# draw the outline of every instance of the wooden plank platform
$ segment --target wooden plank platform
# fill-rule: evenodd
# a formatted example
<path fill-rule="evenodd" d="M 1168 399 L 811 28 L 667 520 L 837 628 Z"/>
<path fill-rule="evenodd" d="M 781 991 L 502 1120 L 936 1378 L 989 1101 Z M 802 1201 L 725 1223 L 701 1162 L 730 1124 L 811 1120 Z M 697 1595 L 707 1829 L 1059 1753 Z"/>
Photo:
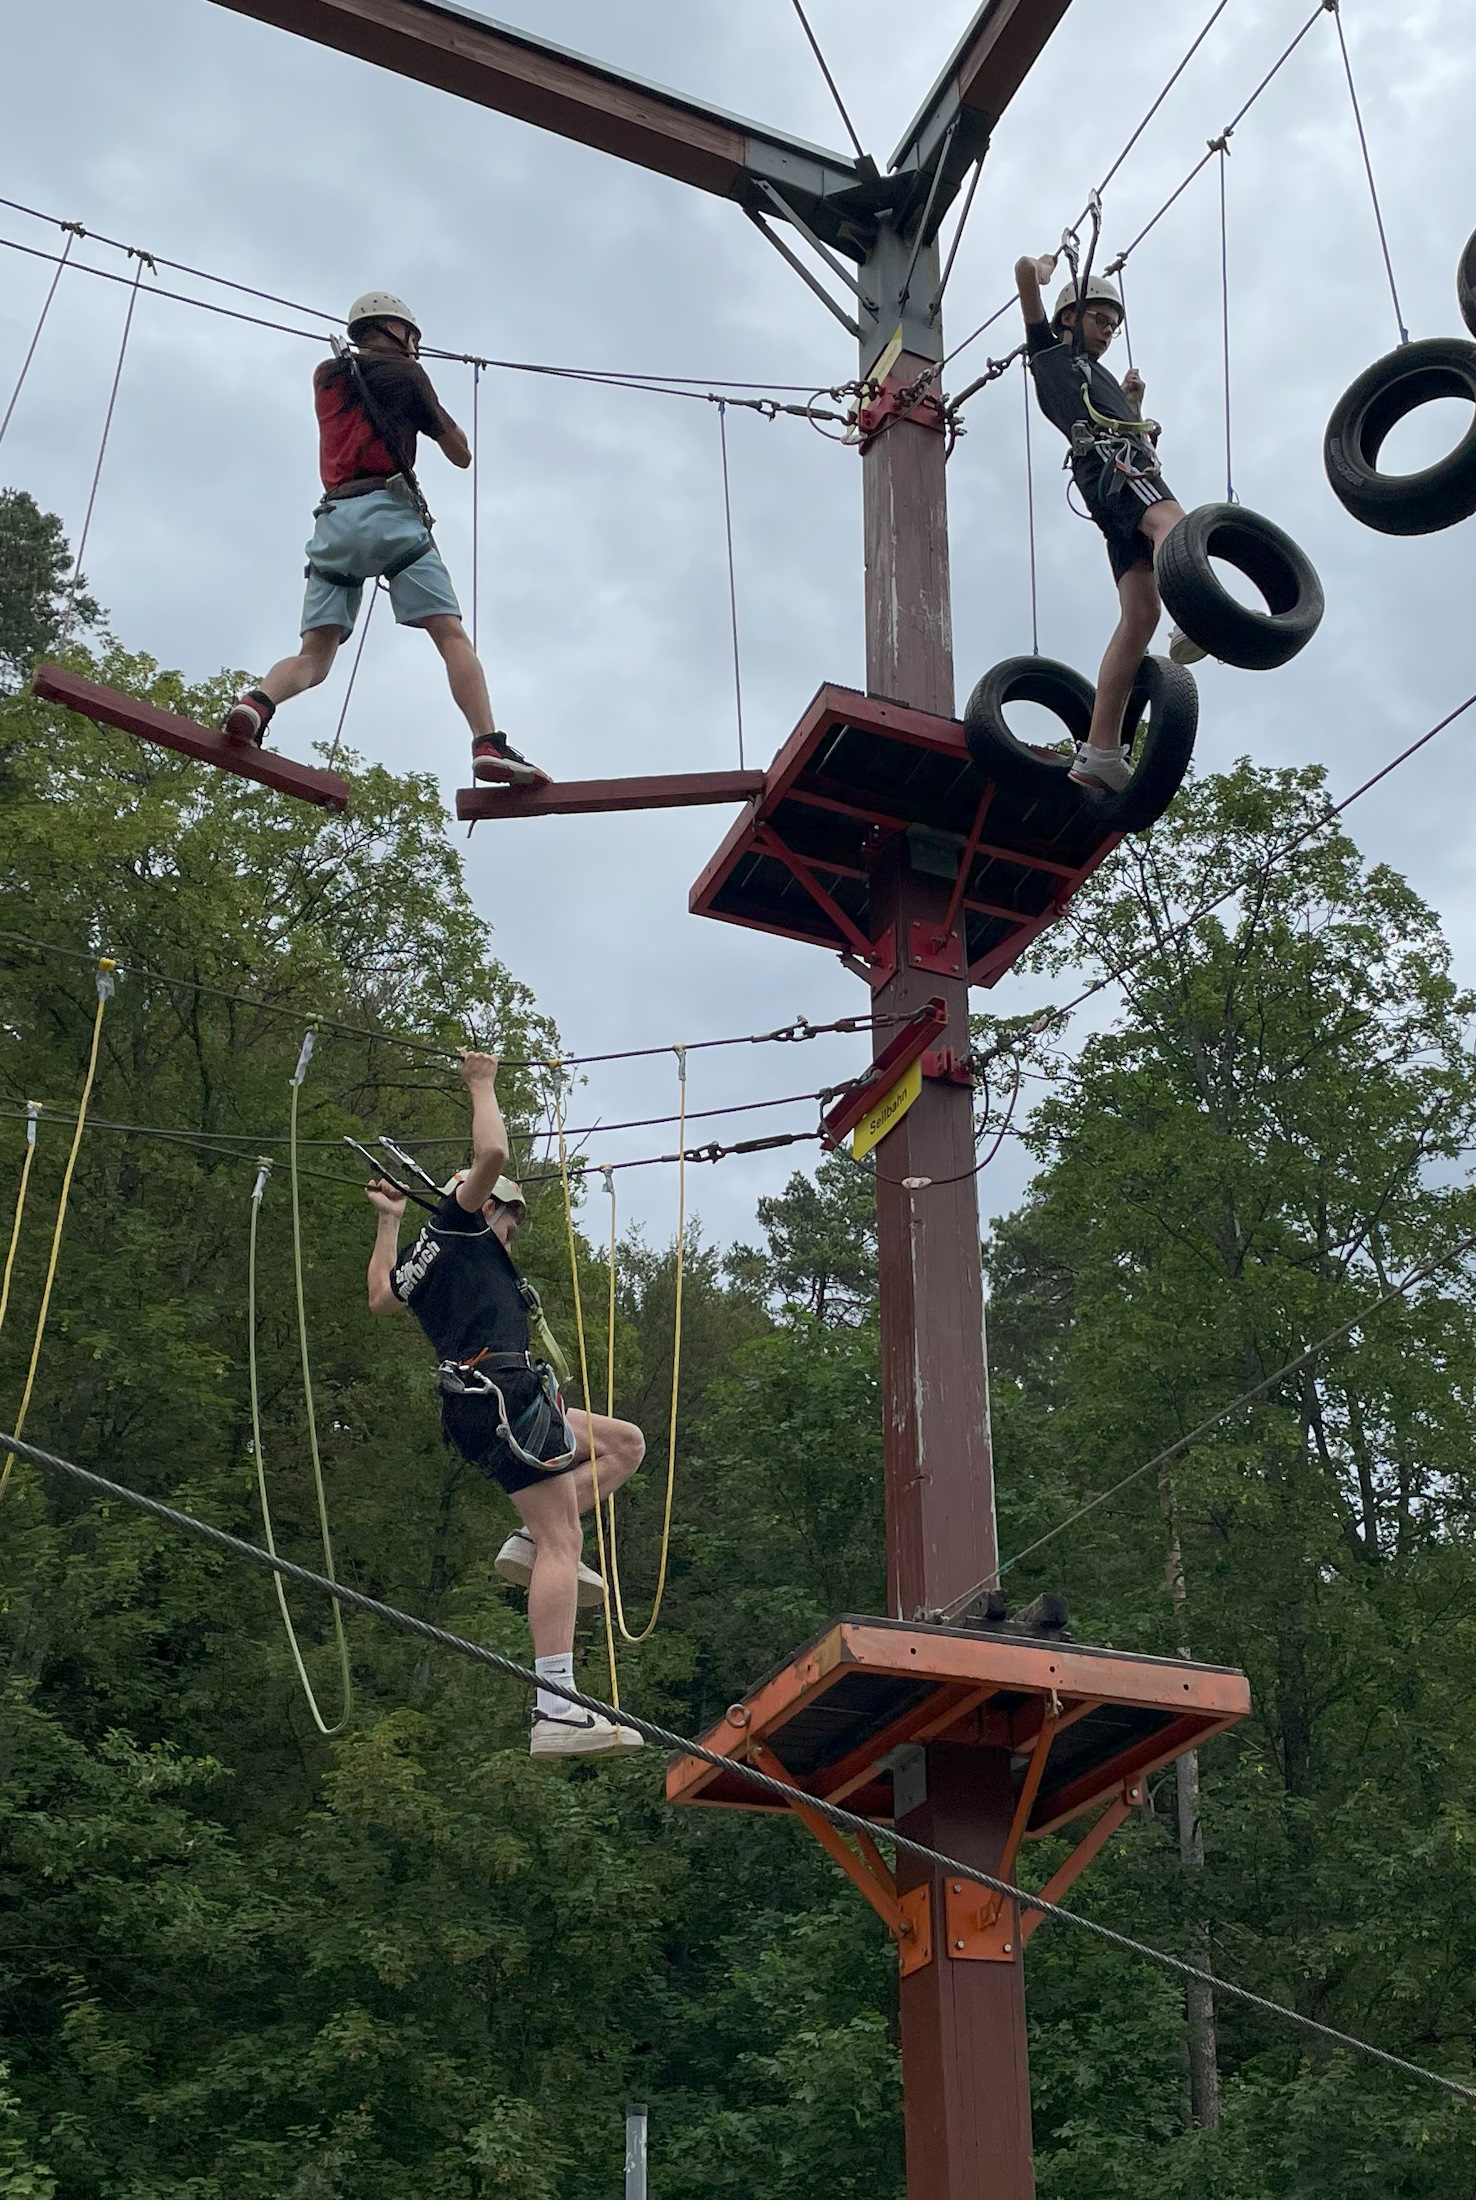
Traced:
<path fill-rule="evenodd" d="M 752 801 L 764 792 L 765 774 L 758 771 L 731 771 L 550 783 L 529 787 L 483 785 L 457 790 L 455 815 L 462 822 L 485 820 L 700 806 Z"/>
<path fill-rule="evenodd" d="M 305 766 L 269 749 L 262 749 L 86 679 L 52 663 L 37 666 L 31 687 L 37 696 L 63 705 L 82 715 L 297 799 L 340 813 L 348 807 L 348 783 L 332 772 Z"/>
<path fill-rule="evenodd" d="M 891 1820 L 896 1750 L 931 1741 L 1012 1749 L 1017 1795 L 1047 1708 L 1056 1699 L 1061 1714 L 1025 1829 L 1036 1838 L 1121 1793 L 1125 1782 L 1148 1775 L 1248 1715 L 1249 1683 L 1236 1669 L 986 1631 L 850 1617 L 837 1621 L 757 1686 L 701 1739 L 707 1749 L 738 1761 L 770 1751 L 807 1797 L 833 1801 L 871 1819 Z M 698 1759 L 677 1757 L 668 1766 L 668 1802 L 757 1810 L 784 1808 Z"/>

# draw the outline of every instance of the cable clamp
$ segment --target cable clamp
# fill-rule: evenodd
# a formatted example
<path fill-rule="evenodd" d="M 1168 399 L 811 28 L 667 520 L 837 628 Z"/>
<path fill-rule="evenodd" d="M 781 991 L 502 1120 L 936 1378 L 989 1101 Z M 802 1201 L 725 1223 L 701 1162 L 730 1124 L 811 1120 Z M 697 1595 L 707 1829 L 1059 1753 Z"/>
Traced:
<path fill-rule="evenodd" d="M 1233 134 L 1234 124 L 1226 128 L 1220 135 L 1207 141 L 1209 150 L 1224 155 L 1228 155 L 1230 149 L 1229 140 Z"/>
<path fill-rule="evenodd" d="M 680 1083 L 685 1085 L 687 1077 L 687 1061 L 688 1049 L 686 1045 L 673 1045 L 673 1051 L 677 1059 Z"/>
<path fill-rule="evenodd" d="M 258 1170 L 252 1194 L 252 1204 L 259 1207 L 272 1167 L 272 1161 L 267 1157 L 258 1157 Z"/>
<path fill-rule="evenodd" d="M 310 1028 L 305 1034 L 296 1067 L 290 1082 L 300 1088 L 304 1081 L 314 1051 L 316 1032 Z"/>
<path fill-rule="evenodd" d="M 112 958 L 99 958 L 96 970 L 96 990 L 99 1004 L 114 997 L 116 990 L 116 981 L 115 976 L 118 966 Z"/>
<path fill-rule="evenodd" d="M 27 1101 L 27 1125 L 26 1142 L 29 1147 L 34 1147 L 37 1140 L 38 1121 L 42 1106 L 39 1102 Z"/>

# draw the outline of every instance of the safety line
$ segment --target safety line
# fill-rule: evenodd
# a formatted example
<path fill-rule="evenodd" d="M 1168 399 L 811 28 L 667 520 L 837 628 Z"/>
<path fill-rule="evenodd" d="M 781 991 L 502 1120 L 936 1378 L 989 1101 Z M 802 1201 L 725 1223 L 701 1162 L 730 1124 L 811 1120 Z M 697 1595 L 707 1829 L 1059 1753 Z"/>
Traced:
<path fill-rule="evenodd" d="M 41 1469 L 62 1475 L 102 1498 L 130 1506 L 219 1549 L 328 1596 L 336 1602 L 533 1689 L 543 1688 L 573 1705 L 634 1729 L 658 1748 L 699 1761 L 742 1782 L 750 1791 L 789 1811 L 795 1803 L 795 1789 L 737 1758 L 723 1756 L 695 1740 L 539 1674 L 516 1660 L 272 1554 L 238 1536 L 1 1430 L 0 1438 Z M 1308 2035 L 1365 2057 L 1476 2105 L 1476 2087 L 1420 2065 L 1102 1924 L 902 1834 L 893 1827 L 868 1820 L 820 1797 L 804 1794 L 804 1806 L 851 1835 L 888 1840 L 901 1852 L 949 1875 L 980 1884 L 1009 1901 L 1082 1931 L 1104 1944 L 1290 2024 Z"/>
<path fill-rule="evenodd" d="M 27 1125 L 25 1154 L 13 1217 L 11 1232 L 0 1288 L 0 1332 L 2 1332 L 9 1299 L 28 1187 L 36 1152 L 40 1103 L 28 1102 L 26 1108 Z"/>
<path fill-rule="evenodd" d="M 86 1123 L 87 1109 L 96 1075 L 103 1021 L 108 1001 L 114 996 L 116 964 L 108 958 L 95 958 L 96 1004 L 88 1065 L 78 1107 L 76 1125 L 63 1175 L 49 1256 L 23 1393 L 16 1421 L 16 1435 L 23 1431 L 33 1392 L 57 1270 L 72 1181 Z M 14 1463 L 14 1451 L 10 1451 L 0 1472 L 0 1498 L 4 1495 Z M 13 1240 L 6 1271 L 7 1290 L 15 1248 Z M 14 1228 L 19 1234 L 19 1210 Z"/>
<path fill-rule="evenodd" d="M 717 412 L 720 440 L 733 667 L 739 770 L 745 769 L 742 685 L 736 588 L 736 581 L 726 420 L 726 402 L 720 399 Z"/>
<path fill-rule="evenodd" d="M 471 553 L 472 573 L 471 638 L 474 655 L 478 650 L 479 606 L 480 480 L 480 437 L 479 433 L 481 362 L 472 362 L 473 385 L 472 389 L 471 490 Z"/>
<path fill-rule="evenodd" d="M 248 1263 L 248 1368 L 253 1447 L 266 1548 L 271 1555 L 276 1553 L 261 1434 L 257 1350 L 256 1289 L 258 1226 L 261 1203 L 271 1166 L 269 1161 L 261 1160 L 251 1199 Z M 293 1662 L 315 1726 L 320 1734 L 329 1739 L 346 1729 L 352 1709 L 351 1685 L 339 1605 L 334 1606 L 345 1684 L 344 1710 L 339 1720 L 331 1726 L 323 1719 L 302 1655 L 296 1630 L 289 1610 L 283 1577 L 274 1573 L 273 1580 Z M 329 1552 L 329 1573 L 333 1571 Z"/>
<path fill-rule="evenodd" d="M 1219 201 L 1221 257 L 1222 349 L 1226 483 L 1226 501 L 1232 504 L 1238 501 L 1233 484 L 1229 301 L 1228 274 L 1228 241 L 1226 175 L 1229 154 L 1228 137 L 1219 140 Z"/>
<path fill-rule="evenodd" d="M 127 306 L 115 370 L 110 391 L 99 448 L 69 590 L 63 628 L 64 634 L 71 625 L 78 590 L 83 576 L 83 564 L 128 346 L 141 282 L 146 265 L 151 265 L 146 254 L 139 254 Z"/>
<path fill-rule="evenodd" d="M 1228 5 L 1230 0 L 1219 1 L 1181 60 L 1096 188 L 1099 196 L 1105 191 L 1124 163 Z"/>
<path fill-rule="evenodd" d="M 793 7 L 829 90 L 844 126 L 850 138 L 858 160 L 865 161 L 865 153 L 818 40 L 811 26 L 800 0 L 792 0 Z"/>
<path fill-rule="evenodd" d="M 62 253 L 59 258 L 33 334 L 3 418 L 0 422 L 0 443 L 7 432 L 34 357 L 74 243 L 79 230 L 78 225 L 67 225 L 69 232 Z"/>
<path fill-rule="evenodd" d="M 376 603 L 384 585 L 381 578 L 376 577 L 369 591 L 369 598 L 360 629 L 357 645 L 334 736 L 327 759 L 327 767 L 331 770 L 337 758 Z"/>
<path fill-rule="evenodd" d="M 1476 1232 L 1471 1233 L 1363 1306 L 1283 1366 L 1206 1417 L 1196 1427 L 1073 1512 L 1000 1565 L 996 1571 L 948 1605 L 941 1615 L 944 1621 L 955 1618 L 976 1595 L 997 1584 L 1000 1577 L 1147 1474 L 1167 1465 L 1240 1408 L 1254 1401 L 1313 1362 L 1327 1347 L 1429 1278 L 1476 1247 Z"/>
<path fill-rule="evenodd" d="M 1334 17 L 1347 82 L 1381 247 L 1401 344 L 1410 342 L 1409 333 L 1403 317 L 1365 130 L 1355 86 L 1350 57 L 1343 26 L 1339 0 L 1324 0 L 1328 10 Z"/>
<path fill-rule="evenodd" d="M 1021 358 L 1024 411 L 1025 465 L 1027 495 L 1028 547 L 1032 640 L 1032 654 L 1039 656 L 1037 553 L 1035 525 L 1035 504 L 1033 488 L 1033 453 L 1031 420 L 1032 382 L 1027 357 Z"/>

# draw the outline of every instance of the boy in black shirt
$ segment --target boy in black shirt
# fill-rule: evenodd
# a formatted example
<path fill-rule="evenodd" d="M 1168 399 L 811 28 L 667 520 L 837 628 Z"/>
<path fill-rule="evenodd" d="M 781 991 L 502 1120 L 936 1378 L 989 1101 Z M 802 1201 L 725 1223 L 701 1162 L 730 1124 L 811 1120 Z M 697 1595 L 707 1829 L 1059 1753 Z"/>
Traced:
<path fill-rule="evenodd" d="M 431 534 L 430 517 L 413 475 L 419 434 L 432 438 L 453 465 L 465 471 L 473 461 L 465 434 L 444 409 L 419 359 L 420 331 L 408 306 L 388 292 L 370 292 L 355 302 L 346 328 L 353 350 L 319 366 L 313 375 L 323 489 L 310 542 L 299 652 L 276 663 L 257 686 L 249 687 L 227 713 L 225 732 L 259 745 L 278 705 L 324 681 L 358 617 L 364 584 L 384 576 L 397 623 L 422 628 L 443 656 L 452 695 L 472 731 L 472 773 L 478 779 L 530 784 L 547 777 L 512 749 L 495 727 L 483 670 L 462 622 L 454 587 Z"/>
<path fill-rule="evenodd" d="M 582 1578 L 603 1595 L 603 1583 L 581 1565 L 582 1515 L 594 1502 L 593 1437 L 601 1496 L 617 1490 L 641 1464 L 645 1440 L 633 1424 L 564 1409 L 551 1366 L 530 1353 L 529 1292 L 509 1254 L 524 1212 L 519 1188 L 504 1176 L 509 1143 L 495 1091 L 496 1059 L 486 1054 L 464 1053 L 460 1071 L 472 1097 L 473 1163 L 449 1186 L 440 1206 L 403 1257 L 397 1247 L 405 1196 L 381 1180 L 367 1189 L 379 1220 L 368 1272 L 368 1303 L 374 1313 L 414 1312 L 442 1364 L 443 1433 L 467 1459 L 504 1488 L 520 1515 L 531 1551 L 507 1564 L 516 1537 L 499 1554 L 498 1571 L 527 1582 L 529 1623 L 540 1677 L 573 1686 L 573 1636 Z M 641 1747 L 639 1737 L 540 1688 L 532 1719 L 531 1753 L 536 1756 L 606 1753 Z"/>
<path fill-rule="evenodd" d="M 1132 367 L 1119 383 L 1100 361 L 1124 319 L 1120 293 L 1104 278 L 1090 278 L 1081 307 L 1081 349 L 1074 348 L 1077 307 L 1074 282 L 1062 289 L 1049 324 L 1040 287 L 1056 270 L 1056 255 L 1018 260 L 1015 273 L 1025 321 L 1029 363 L 1042 412 L 1072 443 L 1071 471 L 1090 514 L 1104 536 L 1121 606 L 1120 619 L 1101 662 L 1089 739 L 1079 747 L 1069 775 L 1076 783 L 1117 792 L 1127 784 L 1132 769 L 1122 747 L 1123 719 L 1132 685 L 1158 625 L 1161 607 L 1153 569 L 1153 551 L 1185 514 L 1163 480 L 1154 448 L 1158 427 L 1142 418 L 1143 379 Z M 1204 655 L 1175 631 L 1170 652 L 1182 663 Z"/>

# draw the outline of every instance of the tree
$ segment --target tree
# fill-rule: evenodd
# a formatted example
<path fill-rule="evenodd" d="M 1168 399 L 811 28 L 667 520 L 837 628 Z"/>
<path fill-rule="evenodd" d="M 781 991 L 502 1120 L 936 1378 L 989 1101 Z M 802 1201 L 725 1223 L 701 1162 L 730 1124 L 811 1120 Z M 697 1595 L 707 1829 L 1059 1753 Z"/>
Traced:
<path fill-rule="evenodd" d="M 86 590 L 85 577 L 78 574 L 74 590 L 71 581 L 73 560 L 59 518 L 43 511 L 24 489 L 0 489 L 0 684 L 0 694 L 23 686 L 36 659 L 57 650 L 69 624 L 74 633 L 97 626 L 105 614 Z"/>

